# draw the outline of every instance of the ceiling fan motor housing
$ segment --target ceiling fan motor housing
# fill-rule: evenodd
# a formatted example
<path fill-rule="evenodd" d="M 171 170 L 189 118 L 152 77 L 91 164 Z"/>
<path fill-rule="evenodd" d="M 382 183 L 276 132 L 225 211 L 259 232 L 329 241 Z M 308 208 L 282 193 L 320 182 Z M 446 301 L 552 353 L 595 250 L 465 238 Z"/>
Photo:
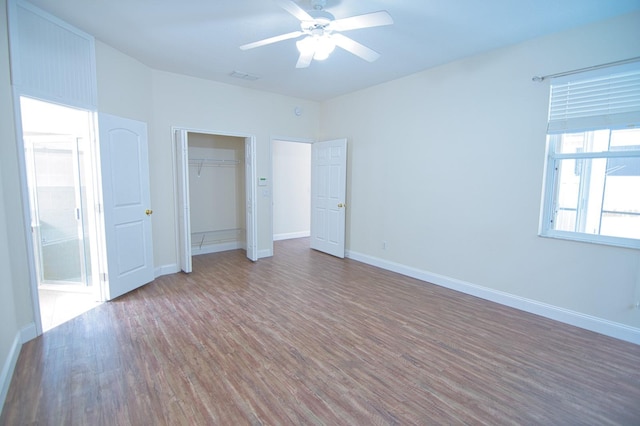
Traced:
<path fill-rule="evenodd" d="M 314 10 L 323 10 L 326 5 L 326 0 L 311 0 L 311 4 Z"/>

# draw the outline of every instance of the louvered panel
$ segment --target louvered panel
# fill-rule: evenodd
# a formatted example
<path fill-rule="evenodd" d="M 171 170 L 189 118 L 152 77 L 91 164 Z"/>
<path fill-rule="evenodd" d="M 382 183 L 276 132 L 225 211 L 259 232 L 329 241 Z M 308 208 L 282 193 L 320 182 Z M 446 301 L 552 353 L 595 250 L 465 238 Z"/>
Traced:
<path fill-rule="evenodd" d="M 26 3 L 18 1 L 14 5 L 10 20 L 12 37 L 11 44 L 12 72 L 13 84 L 18 87 L 21 93 L 70 105 L 94 110 L 97 104 L 95 70 L 94 38 L 76 29 L 54 17 Z"/>
<path fill-rule="evenodd" d="M 640 63 L 634 63 L 598 71 L 596 76 L 585 73 L 552 80 L 551 90 L 548 129 L 548 134 L 587 131 L 608 128 L 637 127 L 640 123 Z"/>

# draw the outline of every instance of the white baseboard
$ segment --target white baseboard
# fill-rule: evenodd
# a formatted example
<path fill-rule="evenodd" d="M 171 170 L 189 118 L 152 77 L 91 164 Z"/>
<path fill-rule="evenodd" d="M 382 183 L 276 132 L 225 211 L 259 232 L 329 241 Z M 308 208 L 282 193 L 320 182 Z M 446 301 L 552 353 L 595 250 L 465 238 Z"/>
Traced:
<path fill-rule="evenodd" d="M 192 256 L 206 254 L 239 249 L 246 249 L 244 242 L 233 242 L 229 243 L 225 243 L 206 246 L 201 249 L 192 249 Z M 164 275 L 168 275 L 181 272 L 179 264 L 175 263 L 156 267 L 154 271 L 154 279 Z M 270 250 L 263 250 L 258 253 L 258 258 L 272 256 L 272 255 Z"/>
<path fill-rule="evenodd" d="M 258 259 L 263 258 L 272 257 L 273 255 L 273 250 L 271 249 L 264 249 L 258 251 Z"/>
<path fill-rule="evenodd" d="M 474 296 L 571 325 L 640 345 L 640 329 L 593 316 L 562 308 L 500 291 L 441 275 L 432 273 L 356 252 L 348 251 L 345 257 L 430 283 Z"/>
<path fill-rule="evenodd" d="M 37 337 L 37 331 L 35 323 L 31 323 L 20 330 L 20 334 L 21 344 L 23 344 Z"/>
<path fill-rule="evenodd" d="M 168 275 L 180 272 L 180 267 L 176 264 L 171 264 L 169 265 L 165 265 L 155 268 L 154 273 L 154 278 L 157 278 L 164 275 Z"/>
<path fill-rule="evenodd" d="M 192 248 L 192 255 L 197 255 L 208 254 L 226 251 L 240 249 L 245 249 L 245 243 L 238 241 L 223 243 L 207 245 L 200 248 Z"/>
<path fill-rule="evenodd" d="M 0 415 L 4 406 L 4 405 L 11 381 L 22 345 L 21 339 L 22 341 L 21 333 L 17 333 L 6 359 L 5 360 L 0 375 Z"/>
<path fill-rule="evenodd" d="M 285 240 L 290 239 L 309 237 L 310 235 L 310 231 L 304 231 L 300 232 L 288 233 L 274 234 L 273 237 L 273 241 Z"/>

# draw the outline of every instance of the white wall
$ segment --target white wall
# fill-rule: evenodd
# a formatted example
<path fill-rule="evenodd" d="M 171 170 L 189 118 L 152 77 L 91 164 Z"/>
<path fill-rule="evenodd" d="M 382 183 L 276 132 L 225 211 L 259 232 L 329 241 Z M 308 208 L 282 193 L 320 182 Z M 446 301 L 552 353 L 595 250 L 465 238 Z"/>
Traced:
<path fill-rule="evenodd" d="M 100 112 L 106 113 L 140 121 L 150 124 L 152 120 L 153 103 L 152 82 L 152 71 L 147 66 L 101 42 L 96 40 L 95 46 L 96 52 L 96 68 L 98 91 L 98 108 Z M 149 128 L 149 139 L 152 140 L 154 135 L 150 132 L 154 129 Z"/>
<path fill-rule="evenodd" d="M 270 177 L 270 139 L 275 136 L 285 136 L 302 139 L 315 139 L 318 132 L 319 103 L 302 100 L 160 71 L 153 71 L 153 121 L 152 126 L 155 139 L 150 145 L 151 178 L 152 184 L 152 202 L 154 210 L 154 243 L 156 266 L 176 263 L 176 246 L 175 235 L 160 230 L 173 229 L 175 225 L 174 202 L 173 191 L 166 190 L 172 187 L 174 178 L 169 172 L 173 166 L 172 153 L 171 126 L 202 130 L 218 134 L 249 135 L 256 137 L 257 149 L 257 177 Z M 260 187 L 257 200 L 258 236 L 258 252 L 263 255 L 272 252 L 271 186 Z M 306 112 L 301 116 L 294 115 L 294 107 L 299 105 Z M 156 210 L 161 214 L 156 217 Z"/>
<path fill-rule="evenodd" d="M 4 402 L 5 393 L 8 388 L 12 366 L 16 359 L 19 348 L 15 343 L 21 343 L 21 331 L 34 323 L 29 280 L 29 271 L 26 255 L 25 223 L 22 214 L 22 203 L 18 167 L 18 160 L 12 94 L 10 82 L 6 5 L 6 0 L 0 0 L 0 153 L 0 405 Z"/>
<path fill-rule="evenodd" d="M 310 208 L 311 200 L 310 196 L 311 174 L 311 144 L 285 141 L 273 140 L 272 146 L 273 206 L 273 228 L 274 240 L 303 237 L 310 235 Z"/>
<path fill-rule="evenodd" d="M 275 136 L 303 139 L 316 139 L 319 126 L 319 103 L 293 98 L 150 69 L 139 62 L 101 43 L 96 44 L 99 107 L 101 111 L 147 122 L 149 126 L 149 150 L 154 241 L 154 262 L 156 267 L 169 269 L 177 263 L 177 241 L 173 231 L 176 225 L 174 197 L 174 174 L 172 126 L 220 134 L 255 136 L 257 141 L 257 177 L 268 177 L 270 165 L 269 141 Z M 257 202 L 259 235 L 258 248 L 260 253 L 266 254 L 272 252 L 271 189 L 268 185 L 266 197 L 260 189 Z M 298 105 L 306 112 L 301 116 L 296 116 L 293 109 Z"/>
<path fill-rule="evenodd" d="M 640 13 L 616 19 L 475 56 L 325 102 L 322 106 L 322 138 L 349 137 L 348 203 L 348 249 L 353 253 L 477 285 L 497 291 L 640 328 L 640 310 L 631 308 L 639 281 L 640 253 L 635 250 L 537 237 L 545 153 L 545 137 L 548 102 L 548 85 L 531 82 L 532 77 L 640 56 Z"/>
<path fill-rule="evenodd" d="M 200 241 L 209 244 L 234 239 L 234 242 L 244 243 L 246 239 L 245 226 L 246 221 L 245 208 L 245 142 L 243 138 L 215 135 L 208 135 L 196 133 L 189 133 L 188 141 L 189 145 L 189 177 L 190 223 L 192 233 L 202 233 L 202 235 L 196 235 L 192 242 L 197 244 L 200 237 Z M 203 163 L 197 163 L 197 159 L 214 159 L 234 161 L 238 163 L 215 165 Z M 243 232 L 230 232 L 231 229 L 241 229 Z"/>

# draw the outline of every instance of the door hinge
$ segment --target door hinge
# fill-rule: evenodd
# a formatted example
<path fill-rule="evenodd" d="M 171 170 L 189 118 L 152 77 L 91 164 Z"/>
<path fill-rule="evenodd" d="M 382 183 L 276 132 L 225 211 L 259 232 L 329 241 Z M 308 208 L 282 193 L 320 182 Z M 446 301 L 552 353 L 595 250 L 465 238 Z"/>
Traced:
<path fill-rule="evenodd" d="M 103 282 L 107 282 L 107 273 L 102 273 L 101 275 L 101 279 Z"/>

